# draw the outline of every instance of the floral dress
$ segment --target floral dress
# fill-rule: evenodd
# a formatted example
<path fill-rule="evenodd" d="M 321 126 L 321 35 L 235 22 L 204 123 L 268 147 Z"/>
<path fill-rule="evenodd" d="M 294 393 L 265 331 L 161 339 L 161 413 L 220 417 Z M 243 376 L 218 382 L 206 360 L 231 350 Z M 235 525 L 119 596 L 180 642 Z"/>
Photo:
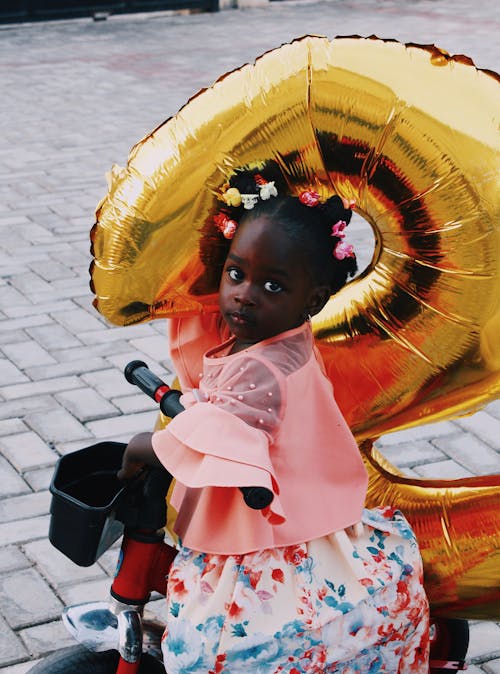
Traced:
<path fill-rule="evenodd" d="M 182 547 L 170 571 L 167 590 L 168 620 L 162 645 L 167 674 L 279 674 L 328 673 L 403 674 L 428 672 L 428 606 L 422 583 L 422 565 L 414 535 L 401 513 L 390 508 L 364 510 L 361 525 L 301 544 L 238 555 L 227 556 L 199 553 Z"/>

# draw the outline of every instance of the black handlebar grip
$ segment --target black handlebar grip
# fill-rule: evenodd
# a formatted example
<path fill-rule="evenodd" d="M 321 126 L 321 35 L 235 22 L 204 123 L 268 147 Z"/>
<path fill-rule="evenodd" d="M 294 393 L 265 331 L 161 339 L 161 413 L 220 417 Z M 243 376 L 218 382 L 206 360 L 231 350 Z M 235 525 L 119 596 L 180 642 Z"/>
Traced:
<path fill-rule="evenodd" d="M 172 418 L 185 409 L 179 401 L 180 396 L 182 395 L 180 391 L 170 388 L 148 368 L 147 364 L 142 361 L 136 360 L 128 363 L 124 371 L 125 377 L 128 382 L 139 387 L 145 393 L 160 404 L 161 411 L 167 416 Z M 240 487 L 245 502 L 248 507 L 259 510 L 263 509 L 270 505 L 274 497 L 273 492 L 263 487 Z"/>
<path fill-rule="evenodd" d="M 160 387 L 165 386 L 164 382 L 151 371 L 143 361 L 136 360 L 128 363 L 125 368 L 124 372 L 126 380 L 130 383 L 137 386 L 150 397 L 154 399 L 156 392 Z"/>

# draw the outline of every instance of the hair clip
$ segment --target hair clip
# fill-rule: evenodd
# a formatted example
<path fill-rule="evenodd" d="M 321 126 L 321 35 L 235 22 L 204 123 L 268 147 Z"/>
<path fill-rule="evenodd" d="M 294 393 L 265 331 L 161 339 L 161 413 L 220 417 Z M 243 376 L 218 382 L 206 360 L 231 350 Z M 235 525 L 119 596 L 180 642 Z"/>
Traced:
<path fill-rule="evenodd" d="M 346 221 L 340 220 L 332 226 L 332 229 L 331 236 L 341 238 L 341 239 L 345 237 L 345 231 L 344 231 L 347 225 Z"/>
<path fill-rule="evenodd" d="M 222 195 L 223 200 L 228 206 L 235 207 L 239 207 L 242 202 L 242 198 L 240 193 L 238 189 L 234 187 L 229 187 Z"/>
<path fill-rule="evenodd" d="M 343 241 L 339 241 L 336 245 L 333 252 L 334 257 L 338 260 L 342 260 L 348 257 L 355 257 L 353 245 L 344 243 Z"/>
<path fill-rule="evenodd" d="M 215 215 L 213 219 L 215 224 L 217 228 L 223 235 L 227 239 L 232 239 L 237 229 L 237 223 L 234 219 L 229 218 L 227 214 L 222 212 Z"/>
<path fill-rule="evenodd" d="M 258 202 L 259 196 L 258 194 L 241 194 L 241 199 L 244 209 L 249 210 L 253 209 L 257 202 Z"/>
<path fill-rule="evenodd" d="M 301 203 L 309 207 L 313 207 L 317 206 L 320 202 L 320 195 L 316 192 L 312 190 L 305 190 L 299 194 L 299 199 Z"/>

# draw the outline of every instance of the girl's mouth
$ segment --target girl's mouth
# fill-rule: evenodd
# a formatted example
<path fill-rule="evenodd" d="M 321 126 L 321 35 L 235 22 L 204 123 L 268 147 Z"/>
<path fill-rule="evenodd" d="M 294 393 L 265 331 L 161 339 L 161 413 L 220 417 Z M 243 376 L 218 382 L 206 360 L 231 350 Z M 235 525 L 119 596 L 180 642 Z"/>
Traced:
<path fill-rule="evenodd" d="M 234 312 L 230 314 L 231 321 L 236 325 L 241 326 L 246 326 L 252 324 L 253 320 L 246 314 L 238 312 Z"/>

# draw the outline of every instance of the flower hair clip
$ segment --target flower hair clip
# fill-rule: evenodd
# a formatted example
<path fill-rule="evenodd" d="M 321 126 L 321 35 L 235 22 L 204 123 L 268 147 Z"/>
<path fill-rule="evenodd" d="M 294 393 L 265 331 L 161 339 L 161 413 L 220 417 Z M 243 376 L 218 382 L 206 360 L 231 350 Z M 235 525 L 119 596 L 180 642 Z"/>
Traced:
<path fill-rule="evenodd" d="M 352 245 L 344 242 L 345 234 L 345 229 L 347 226 L 347 222 L 340 220 L 332 226 L 331 236 L 339 239 L 333 251 L 333 256 L 338 260 L 342 260 L 348 257 L 355 257 L 354 249 Z"/>
<path fill-rule="evenodd" d="M 253 209 L 258 202 L 259 198 L 264 201 L 268 200 L 272 197 L 278 197 L 278 192 L 274 181 L 266 181 L 260 174 L 256 174 L 254 177 L 256 184 L 259 189 L 259 194 L 250 193 L 252 194 L 240 194 L 244 209 L 249 210 Z"/>
<path fill-rule="evenodd" d="M 309 207 L 316 207 L 320 202 L 320 195 L 316 192 L 312 190 L 305 190 L 300 193 L 299 198 L 300 202 L 305 205 Z"/>
<path fill-rule="evenodd" d="M 216 214 L 213 219 L 216 227 L 223 235 L 227 239 L 232 239 L 237 229 L 237 222 L 229 217 L 226 213 L 222 212 Z"/>

